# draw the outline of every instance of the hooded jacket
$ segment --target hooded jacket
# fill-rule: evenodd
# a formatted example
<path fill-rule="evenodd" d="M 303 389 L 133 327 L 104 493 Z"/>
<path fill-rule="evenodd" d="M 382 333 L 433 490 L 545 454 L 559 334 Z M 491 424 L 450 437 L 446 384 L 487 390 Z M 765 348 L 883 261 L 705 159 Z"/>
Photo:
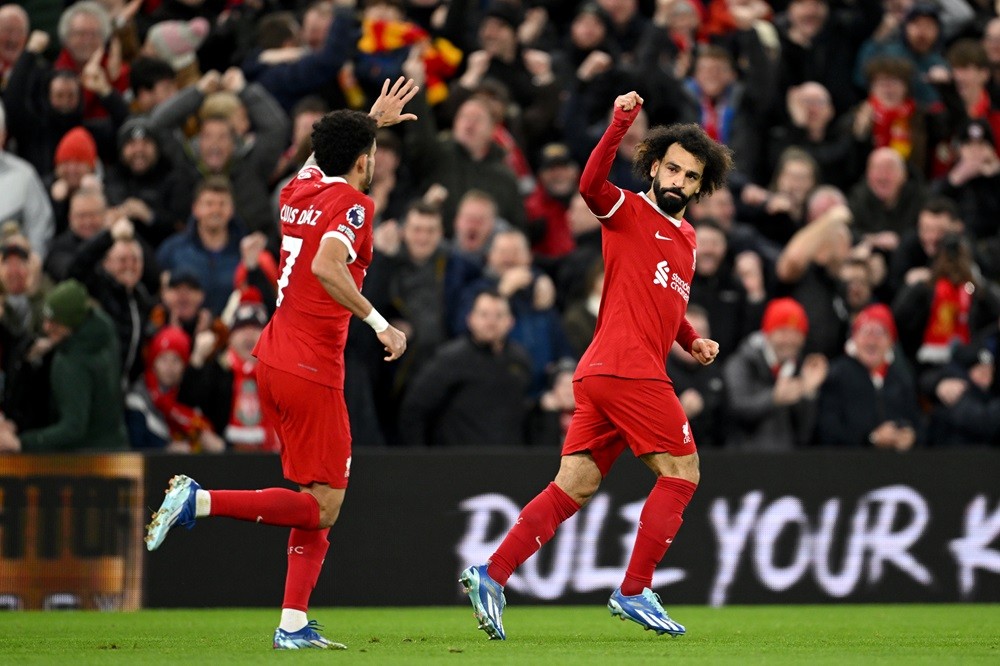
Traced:
<path fill-rule="evenodd" d="M 124 421 L 117 336 L 112 323 L 104 313 L 93 308 L 81 325 L 55 348 L 51 370 L 51 398 L 52 422 L 49 426 L 24 432 L 20 436 L 23 452 L 67 452 L 85 450 L 120 450 L 128 447 Z"/>

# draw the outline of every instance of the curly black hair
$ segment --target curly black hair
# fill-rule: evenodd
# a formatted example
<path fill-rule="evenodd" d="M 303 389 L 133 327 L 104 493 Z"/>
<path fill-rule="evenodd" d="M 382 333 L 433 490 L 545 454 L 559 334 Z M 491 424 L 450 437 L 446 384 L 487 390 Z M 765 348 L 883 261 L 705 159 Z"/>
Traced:
<path fill-rule="evenodd" d="M 314 123 L 311 139 L 317 165 L 327 176 L 341 176 L 347 174 L 358 157 L 368 152 L 375 140 L 377 125 L 375 119 L 360 111 L 341 109 L 327 114 Z"/>
<path fill-rule="evenodd" d="M 676 143 L 704 163 L 701 187 L 698 194 L 694 196 L 695 201 L 725 186 L 728 174 L 733 169 L 733 153 L 730 148 L 713 140 L 697 123 L 679 123 L 652 128 L 647 134 L 645 140 L 636 146 L 633 164 L 633 174 L 644 182 L 651 182 L 650 170 L 653 162 L 662 159 L 671 145 Z"/>

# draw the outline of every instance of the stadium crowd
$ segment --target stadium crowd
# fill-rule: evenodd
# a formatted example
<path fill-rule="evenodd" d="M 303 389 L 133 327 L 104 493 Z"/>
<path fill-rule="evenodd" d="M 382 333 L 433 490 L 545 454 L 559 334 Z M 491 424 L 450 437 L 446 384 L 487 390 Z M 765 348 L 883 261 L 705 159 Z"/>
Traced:
<path fill-rule="evenodd" d="M 1000 3 L 978 0 L 384 0 L 80 0 L 0 4 L 0 294 L 0 450 L 276 451 L 278 443 L 257 402 L 253 347 L 275 306 L 282 251 L 278 220 L 312 224 L 323 211 L 278 210 L 277 194 L 309 156 L 311 124 L 332 108 L 368 108 L 386 78 L 412 77 L 423 89 L 408 108 L 419 120 L 379 132 L 371 197 L 376 201 L 375 253 L 364 294 L 410 341 L 404 359 L 389 365 L 364 324 L 348 341 L 346 393 L 355 446 L 559 445 L 574 408 L 571 376 L 594 331 L 603 282 L 600 224 L 577 193 L 582 166 L 607 125 L 615 95 L 634 89 L 647 101 L 620 149 L 610 180 L 636 192 L 648 186 L 631 171 L 631 151 L 649 126 L 692 121 L 735 150 L 737 171 L 727 188 L 688 207 L 699 243 L 694 284 L 662 286 L 690 291 L 688 318 L 700 333 L 721 343 L 720 362 L 703 368 L 676 347 L 667 367 L 700 446 L 764 451 L 815 445 L 908 450 L 917 446 L 1000 445 L 1000 388 L 995 375 L 1000 316 Z"/>

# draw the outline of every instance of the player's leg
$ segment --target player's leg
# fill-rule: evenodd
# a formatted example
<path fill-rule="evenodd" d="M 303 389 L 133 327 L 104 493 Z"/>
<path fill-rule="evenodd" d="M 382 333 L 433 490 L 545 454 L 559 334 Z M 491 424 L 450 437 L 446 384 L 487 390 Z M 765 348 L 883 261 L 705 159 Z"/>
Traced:
<path fill-rule="evenodd" d="M 652 590 L 653 573 L 674 539 L 682 523 L 683 513 L 695 490 L 699 479 L 698 458 L 693 437 L 682 409 L 670 385 L 664 382 L 636 381 L 613 392 L 614 398 L 607 407 L 635 453 L 658 477 L 641 511 L 637 536 L 622 585 L 611 597 L 608 605 L 613 615 L 633 620 L 647 629 L 676 636 L 684 633 L 684 627 L 669 618 L 658 597 Z"/>
<path fill-rule="evenodd" d="M 146 544 L 149 551 L 155 550 L 162 544 L 170 529 L 178 525 L 192 530 L 196 519 L 211 516 L 219 516 L 263 524 L 313 530 L 325 527 L 319 506 L 313 495 L 284 488 L 269 488 L 258 490 L 205 490 L 194 480 L 184 475 L 177 475 L 171 479 L 164 501 L 147 528 Z"/>
<path fill-rule="evenodd" d="M 640 525 L 621 589 L 626 596 L 641 594 L 643 589 L 651 587 L 653 572 L 672 543 L 683 521 L 683 514 L 697 487 L 699 477 L 698 454 L 694 453 L 678 457 L 665 452 L 642 455 L 641 459 L 657 476 L 656 482 L 647 499 L 640 514 Z"/>
<path fill-rule="evenodd" d="M 333 523 L 328 516 L 324 516 L 317 498 L 311 494 L 284 488 L 269 488 L 257 490 L 205 490 L 194 480 L 184 475 L 172 477 L 162 504 L 147 527 L 146 545 L 149 551 L 157 550 L 175 524 L 192 530 L 197 518 L 218 516 L 271 525 L 313 530 L 329 527 Z M 275 424 L 282 443 L 282 462 L 286 478 L 297 478 L 288 473 L 290 465 L 294 470 L 296 453 L 288 447 L 289 433 L 312 427 L 311 420 L 298 417 L 302 405 L 309 403 L 301 399 L 302 392 L 327 388 L 259 363 L 257 373 L 258 391 L 262 409 L 268 414 L 268 421 Z M 306 482 L 314 480 L 306 477 Z"/>
<path fill-rule="evenodd" d="M 582 452 L 562 456 L 559 470 L 554 481 L 524 507 L 515 523 L 489 561 L 488 572 L 491 578 L 503 587 L 517 568 L 553 537 L 558 526 L 577 512 L 596 491 L 602 479 L 601 471 L 590 453 Z"/>
<path fill-rule="evenodd" d="M 290 390 L 278 396 L 276 401 L 284 415 L 281 432 L 283 473 L 286 477 L 299 482 L 303 495 L 313 498 L 318 506 L 320 530 L 292 528 L 288 543 L 286 580 L 280 622 L 274 636 L 273 646 L 277 649 L 321 648 L 330 649 L 344 649 L 344 645 L 329 641 L 317 632 L 318 626 L 308 619 L 309 600 L 318 579 L 329 545 L 328 530 L 337 520 L 345 497 L 351 462 L 351 441 L 349 421 L 343 391 L 317 386 L 296 386 L 290 381 Z"/>
<path fill-rule="evenodd" d="M 330 524 L 322 529 L 312 530 L 293 528 L 290 532 L 287 555 L 287 570 L 280 622 L 272 644 L 277 649 L 292 649 L 315 647 L 330 649 L 345 649 L 345 645 L 327 640 L 317 632 L 318 626 L 308 620 L 309 599 L 319 577 L 329 545 L 328 537 L 329 527 L 336 521 L 345 495 L 345 489 L 333 488 L 323 483 L 301 488 L 303 493 L 315 496 L 320 507 L 321 522 Z"/>
<path fill-rule="evenodd" d="M 640 457 L 657 475 L 657 480 L 641 511 L 638 532 L 623 583 L 611 596 L 608 606 L 613 615 L 636 622 L 646 629 L 677 636 L 685 634 L 685 627 L 669 617 L 658 594 L 652 591 L 652 580 L 655 569 L 672 543 L 682 523 L 683 513 L 697 486 L 698 474 L 698 458 L 696 453 L 676 458 L 667 453 L 653 453 Z"/>
<path fill-rule="evenodd" d="M 560 468 L 555 480 L 525 506 L 514 525 L 486 564 L 470 567 L 462 573 L 460 580 L 465 587 L 481 628 L 493 639 L 505 639 L 502 622 L 502 612 L 505 605 L 503 587 L 517 567 L 539 550 L 554 534 L 559 525 L 577 512 L 596 491 L 604 475 L 625 446 L 613 428 L 592 404 L 581 381 L 574 385 L 577 408 L 564 444 Z"/>
<path fill-rule="evenodd" d="M 467 592 L 480 628 L 492 639 L 504 640 L 506 636 L 502 621 L 502 614 L 506 604 L 503 588 L 516 568 L 534 554 L 551 539 L 559 525 L 577 512 L 582 505 L 596 491 L 601 479 L 600 471 L 590 454 L 583 452 L 563 456 L 556 479 L 524 507 L 514 525 L 486 564 L 470 567 L 461 573 L 460 580 Z"/>

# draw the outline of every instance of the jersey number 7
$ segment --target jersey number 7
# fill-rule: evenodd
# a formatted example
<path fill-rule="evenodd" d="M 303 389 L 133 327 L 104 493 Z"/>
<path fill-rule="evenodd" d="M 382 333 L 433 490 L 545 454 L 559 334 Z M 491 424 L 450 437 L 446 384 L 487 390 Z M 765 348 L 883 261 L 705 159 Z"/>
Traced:
<path fill-rule="evenodd" d="M 281 306 L 283 299 L 283 290 L 288 285 L 291 272 L 301 251 L 304 239 L 293 237 L 285 234 L 282 239 L 281 250 L 288 253 L 283 269 L 277 283 L 277 289 L 276 308 Z"/>

